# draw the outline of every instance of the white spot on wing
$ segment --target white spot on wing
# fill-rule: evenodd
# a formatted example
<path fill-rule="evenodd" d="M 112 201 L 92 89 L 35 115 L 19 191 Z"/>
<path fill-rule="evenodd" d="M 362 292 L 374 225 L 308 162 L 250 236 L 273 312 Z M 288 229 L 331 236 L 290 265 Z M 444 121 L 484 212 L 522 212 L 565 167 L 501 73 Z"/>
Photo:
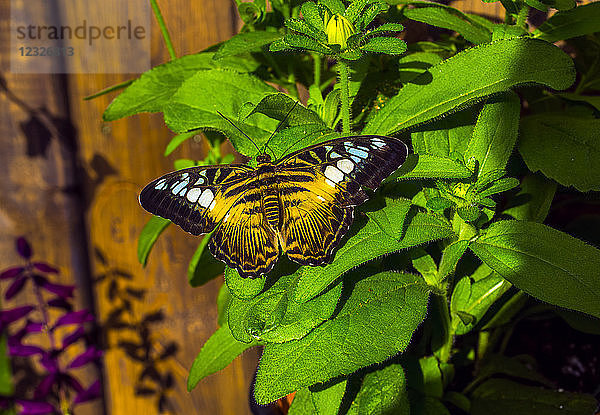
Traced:
<path fill-rule="evenodd" d="M 342 159 L 338 161 L 336 165 L 338 169 L 347 174 L 353 171 L 354 167 L 354 163 L 348 159 Z"/>
<path fill-rule="evenodd" d="M 372 142 L 373 145 L 379 148 L 381 148 L 385 146 L 385 142 L 379 139 L 373 139 Z"/>
<path fill-rule="evenodd" d="M 324 202 L 326 201 L 325 198 L 321 197 L 323 196 L 317 195 L 316 197 L 320 200 Z"/>
<path fill-rule="evenodd" d="M 214 195 L 210 189 L 206 189 L 202 194 L 198 200 L 199 205 L 205 208 L 209 207 L 212 202 L 214 198 Z"/>
<path fill-rule="evenodd" d="M 196 203 L 202 192 L 202 189 L 198 188 L 192 188 L 187 192 L 186 197 L 191 203 Z"/>
<path fill-rule="evenodd" d="M 325 180 L 326 184 L 327 184 L 334 188 L 336 187 L 335 183 L 330 180 L 331 179 L 326 178 Z"/>
<path fill-rule="evenodd" d="M 189 180 L 183 180 L 175 185 L 172 189 L 172 193 L 173 195 L 177 195 L 179 193 L 189 184 Z"/>
<path fill-rule="evenodd" d="M 213 200 L 210 205 L 209 208 L 209 209 L 211 212 L 214 208 L 216 204 L 216 199 L 213 199 Z"/>
<path fill-rule="evenodd" d="M 330 154 L 330 158 L 338 158 L 342 157 L 342 156 L 334 151 L 333 150 Z"/>
<path fill-rule="evenodd" d="M 358 157 L 362 159 L 366 159 L 368 156 L 368 151 L 364 151 L 360 149 L 356 148 L 348 148 L 347 152 Z"/>
<path fill-rule="evenodd" d="M 229 212 L 228 212 L 225 217 L 223 221 L 223 222 L 227 222 L 230 215 Z"/>
<path fill-rule="evenodd" d="M 201 185 L 205 183 L 205 178 L 201 176 L 200 176 L 196 182 L 195 181 L 195 185 Z"/>
<path fill-rule="evenodd" d="M 156 183 L 155 188 L 155 189 L 160 190 L 165 189 L 166 187 L 166 179 L 163 178 Z"/>
<path fill-rule="evenodd" d="M 329 165 L 325 168 L 324 173 L 327 179 L 331 180 L 332 182 L 337 183 L 341 182 L 343 180 L 344 176 L 343 172 L 341 171 L 337 168 L 331 165 Z"/>

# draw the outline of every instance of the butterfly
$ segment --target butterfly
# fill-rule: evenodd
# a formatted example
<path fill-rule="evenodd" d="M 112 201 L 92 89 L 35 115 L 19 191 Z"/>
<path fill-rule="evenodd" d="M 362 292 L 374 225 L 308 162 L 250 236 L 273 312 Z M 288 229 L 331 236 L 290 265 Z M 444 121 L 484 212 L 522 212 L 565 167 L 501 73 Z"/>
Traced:
<path fill-rule="evenodd" d="M 268 273 L 277 261 L 280 249 L 292 260 L 302 265 L 318 266 L 331 262 L 338 244 L 353 222 L 354 208 L 369 199 L 364 187 L 375 190 L 383 180 L 403 164 L 408 153 L 407 146 L 400 140 L 391 137 L 372 135 L 361 135 L 333 139 L 295 151 L 275 161 L 265 152 L 256 157 L 257 167 L 241 164 L 201 166 L 179 170 L 155 179 L 142 190 L 139 199 L 141 206 L 149 212 L 170 220 L 191 234 L 198 235 L 213 232 L 208 247 L 214 256 L 239 272 L 240 276 L 255 278 Z"/>

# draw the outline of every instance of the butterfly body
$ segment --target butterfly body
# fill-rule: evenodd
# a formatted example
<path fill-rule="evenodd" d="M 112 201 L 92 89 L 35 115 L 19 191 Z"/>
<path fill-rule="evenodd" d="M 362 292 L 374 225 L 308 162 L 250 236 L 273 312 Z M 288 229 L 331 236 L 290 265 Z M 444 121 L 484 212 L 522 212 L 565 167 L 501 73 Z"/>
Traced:
<path fill-rule="evenodd" d="M 197 235 L 214 231 L 208 247 L 214 256 L 236 270 L 244 277 L 257 277 L 269 272 L 277 261 L 280 249 L 296 262 L 303 265 L 322 265 L 330 262 L 339 242 L 353 221 L 354 208 L 368 199 L 363 186 L 374 189 L 404 162 L 407 154 L 406 144 L 394 138 L 379 136 L 356 136 L 331 140 L 291 153 L 274 162 L 267 153 L 256 157 L 257 168 L 240 164 L 194 167 L 173 172 L 151 182 L 140 194 L 140 204 L 150 212 L 169 219 L 190 233 Z"/>

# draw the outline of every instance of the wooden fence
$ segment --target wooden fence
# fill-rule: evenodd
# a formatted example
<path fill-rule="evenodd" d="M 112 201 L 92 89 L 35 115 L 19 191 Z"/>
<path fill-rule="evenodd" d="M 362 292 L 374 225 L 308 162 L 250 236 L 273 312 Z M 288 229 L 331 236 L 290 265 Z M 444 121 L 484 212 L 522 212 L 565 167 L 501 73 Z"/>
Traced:
<path fill-rule="evenodd" d="M 103 56 L 90 56 L 99 74 L 78 74 L 77 68 L 72 68 L 69 75 L 43 74 L 14 74 L 9 72 L 9 7 L 28 7 L 28 1 L 0 0 L 1 66 L 0 111 L 0 269 L 19 262 L 13 248 L 15 236 L 25 235 L 32 244 L 36 258 L 57 265 L 61 270 L 61 282 L 77 284 L 78 305 L 93 309 L 102 328 L 101 339 L 105 348 L 103 376 L 105 402 L 88 404 L 77 413 L 124 415 L 164 413 L 185 414 L 248 414 L 248 390 L 257 362 L 257 352 L 248 352 L 223 371 L 206 379 L 190 394 L 186 390 L 187 371 L 201 346 L 216 328 L 216 295 L 222 280 L 218 279 L 201 288 L 191 289 L 187 281 L 187 263 L 199 240 L 174 226 L 169 227 L 157 243 L 145 269 L 137 262 L 136 251 L 137 236 L 149 217 L 139 206 L 136 198 L 145 183 L 172 168 L 174 158 L 202 158 L 202 145 L 191 140 L 172 156 L 165 158 L 161 155 L 172 133 L 164 126 L 161 115 L 140 115 L 110 123 L 103 123 L 100 116 L 115 94 L 84 102 L 83 97 L 134 77 L 130 74 L 102 75 L 106 62 Z M 197 52 L 236 33 L 240 26 L 233 0 L 168 0 L 160 4 L 178 56 Z M 153 20 L 151 47 L 152 66 L 169 60 L 158 27 Z M 461 9 L 489 15 L 499 15 L 499 5 L 470 0 L 454 4 Z M 102 2 L 80 1 L 75 9 L 59 10 L 63 14 L 76 13 L 86 15 L 111 12 L 102 8 Z M 45 13 L 50 10 L 29 10 L 30 13 Z"/>

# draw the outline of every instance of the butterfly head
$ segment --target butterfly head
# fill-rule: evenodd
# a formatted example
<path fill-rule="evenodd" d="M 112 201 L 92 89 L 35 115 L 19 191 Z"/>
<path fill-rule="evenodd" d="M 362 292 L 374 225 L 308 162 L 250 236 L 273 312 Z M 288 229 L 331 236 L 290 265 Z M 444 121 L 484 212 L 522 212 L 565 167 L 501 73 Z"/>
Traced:
<path fill-rule="evenodd" d="M 261 164 L 263 163 L 267 163 L 271 162 L 271 157 L 270 155 L 266 153 L 261 153 L 263 154 L 259 154 L 256 158 L 257 163 Z"/>

